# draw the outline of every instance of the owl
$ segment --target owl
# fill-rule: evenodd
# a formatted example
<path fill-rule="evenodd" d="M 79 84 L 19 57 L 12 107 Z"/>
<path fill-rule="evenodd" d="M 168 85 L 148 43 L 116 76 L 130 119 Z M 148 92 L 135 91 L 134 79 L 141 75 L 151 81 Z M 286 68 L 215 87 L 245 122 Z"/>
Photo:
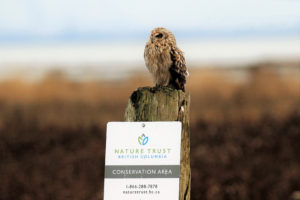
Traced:
<path fill-rule="evenodd" d="M 170 86 L 185 91 L 186 78 L 188 75 L 185 59 L 182 51 L 177 47 L 175 38 L 173 34 L 169 30 L 165 28 L 160 27 L 152 30 L 150 37 L 145 46 L 144 55 L 145 63 L 149 71 L 152 75 L 156 86 Z"/>

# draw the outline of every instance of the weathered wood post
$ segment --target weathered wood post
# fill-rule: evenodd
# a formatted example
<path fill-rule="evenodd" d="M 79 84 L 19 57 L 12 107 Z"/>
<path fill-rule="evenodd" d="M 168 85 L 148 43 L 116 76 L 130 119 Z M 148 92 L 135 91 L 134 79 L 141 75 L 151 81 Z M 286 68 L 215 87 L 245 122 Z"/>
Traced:
<path fill-rule="evenodd" d="M 125 121 L 181 121 L 182 123 L 181 155 L 180 187 L 180 200 L 190 200 L 191 179 L 190 160 L 190 137 L 189 106 L 190 99 L 189 95 L 180 90 L 172 89 L 168 87 L 150 88 L 152 87 L 145 87 L 139 88 L 133 92 L 128 102 L 125 112 Z"/>

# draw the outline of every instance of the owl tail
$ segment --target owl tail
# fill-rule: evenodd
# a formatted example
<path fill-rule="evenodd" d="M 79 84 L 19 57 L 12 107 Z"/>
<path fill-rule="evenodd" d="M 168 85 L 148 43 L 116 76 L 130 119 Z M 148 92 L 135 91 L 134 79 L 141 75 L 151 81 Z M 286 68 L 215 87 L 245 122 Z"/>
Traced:
<path fill-rule="evenodd" d="M 170 68 L 171 77 L 171 81 L 170 79 L 169 85 L 173 87 L 178 90 L 181 90 L 185 92 L 185 88 L 186 78 L 182 73 L 179 73 L 172 68 Z"/>

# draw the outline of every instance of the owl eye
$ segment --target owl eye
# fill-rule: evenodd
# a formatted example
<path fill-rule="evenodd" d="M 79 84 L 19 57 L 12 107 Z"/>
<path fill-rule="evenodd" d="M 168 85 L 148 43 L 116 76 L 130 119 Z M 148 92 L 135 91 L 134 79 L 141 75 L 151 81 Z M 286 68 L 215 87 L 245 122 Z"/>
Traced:
<path fill-rule="evenodd" d="M 154 36 L 157 38 L 162 38 L 163 36 L 163 34 L 159 33 Z"/>

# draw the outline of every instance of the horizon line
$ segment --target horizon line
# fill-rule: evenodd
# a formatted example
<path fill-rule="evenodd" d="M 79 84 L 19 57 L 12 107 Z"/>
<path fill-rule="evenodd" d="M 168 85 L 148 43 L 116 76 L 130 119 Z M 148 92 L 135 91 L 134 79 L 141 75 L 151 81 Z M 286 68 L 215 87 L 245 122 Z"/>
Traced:
<path fill-rule="evenodd" d="M 86 42 L 105 41 L 109 42 L 114 41 L 123 41 L 127 40 L 132 41 L 142 41 L 149 36 L 149 33 L 145 31 L 128 31 L 124 32 L 114 31 L 98 32 L 96 31 L 88 33 L 82 33 L 75 31 L 63 31 L 62 32 L 50 35 L 34 34 L 16 34 L 0 33 L 0 44 L 33 43 L 46 42 Z M 291 29 L 272 29 L 261 29 L 260 30 L 254 29 L 248 29 L 216 30 L 192 30 L 188 31 L 180 30 L 175 30 L 172 32 L 176 34 L 176 38 L 183 39 L 189 38 L 190 39 L 224 39 L 243 38 L 256 37 L 254 38 L 275 37 L 287 37 L 300 36 L 300 29 L 295 28 Z"/>

